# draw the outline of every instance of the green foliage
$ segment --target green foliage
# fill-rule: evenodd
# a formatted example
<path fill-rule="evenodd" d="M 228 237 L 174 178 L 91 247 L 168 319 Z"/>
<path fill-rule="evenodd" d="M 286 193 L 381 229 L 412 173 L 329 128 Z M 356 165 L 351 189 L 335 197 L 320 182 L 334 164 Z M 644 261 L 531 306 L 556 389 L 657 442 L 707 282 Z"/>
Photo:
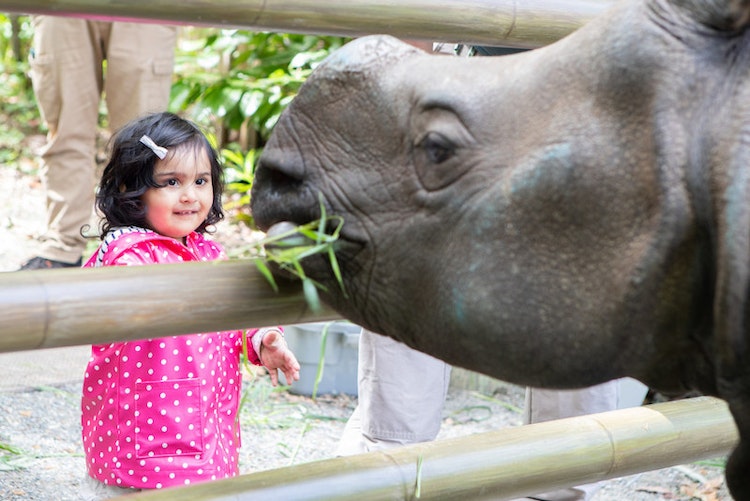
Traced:
<path fill-rule="evenodd" d="M 0 121 L 0 164 L 4 165 L 20 161 L 21 157 L 25 154 L 23 140 L 29 133 L 38 133 L 40 122 L 31 84 L 28 74 L 29 67 L 28 58 L 32 35 L 32 27 L 28 16 L 14 16 L 0 13 L 0 113 L 4 119 Z M 28 166 L 28 162 L 22 165 Z"/>
<path fill-rule="evenodd" d="M 28 461 L 25 452 L 16 447 L 7 443 L 0 442 L 0 471 L 10 471 L 25 468 Z"/>
<path fill-rule="evenodd" d="M 255 228 L 255 224 L 249 209 L 251 192 L 257 159 L 260 153 L 258 149 L 250 149 L 245 153 L 232 149 L 223 149 L 221 153 L 225 169 L 225 186 L 228 191 L 237 194 L 224 205 L 226 209 L 232 211 L 235 219 L 246 224 L 251 228 Z"/>
<path fill-rule="evenodd" d="M 320 204 L 321 216 L 319 220 L 299 226 L 278 235 L 268 236 L 257 245 L 265 251 L 265 255 L 256 258 L 256 265 L 261 272 L 269 281 L 275 289 L 276 285 L 267 263 L 272 263 L 279 269 L 299 278 L 302 282 L 305 299 L 313 312 L 321 311 L 321 305 L 317 289 L 326 290 L 326 287 L 307 276 L 301 264 L 302 260 L 311 256 L 324 254 L 328 259 L 332 270 L 342 291 L 346 297 L 342 276 L 335 253 L 335 244 L 338 239 L 340 231 L 343 225 L 343 220 L 339 217 L 328 217 L 321 199 Z"/>
<path fill-rule="evenodd" d="M 28 74 L 29 67 L 28 60 L 28 54 L 30 50 L 32 30 L 29 18 L 25 16 L 13 16 L 0 14 L 0 97 L 5 112 L 24 115 L 19 122 L 36 112 L 36 105 Z"/>
<path fill-rule="evenodd" d="M 312 70 L 332 50 L 342 45 L 346 40 L 339 37 L 323 37 L 307 35 L 252 32 L 241 30 L 218 30 L 196 28 L 184 30 L 177 53 L 176 78 L 173 85 L 170 108 L 174 111 L 190 110 L 195 120 L 204 123 L 213 119 L 221 119 L 223 126 L 231 130 L 239 130 L 248 122 L 263 140 L 268 137 L 279 116 Z"/>
<path fill-rule="evenodd" d="M 307 276 L 301 264 L 302 260 L 318 254 L 328 259 L 332 271 L 342 291 L 346 294 L 340 269 L 335 253 L 335 246 L 344 222 L 339 216 L 328 216 L 321 198 L 320 205 L 321 217 L 317 220 L 303 225 L 290 227 L 290 229 L 266 237 L 250 245 L 236 249 L 231 256 L 237 258 L 253 259 L 258 269 L 268 281 L 274 290 L 279 290 L 271 271 L 271 266 L 301 280 L 306 301 L 313 312 L 321 311 L 321 304 L 317 289 L 326 290 L 326 287 Z"/>
<path fill-rule="evenodd" d="M 318 364 L 312 392 L 312 399 L 316 398 L 319 385 L 324 375 L 325 359 L 326 346 L 328 334 L 330 327 L 334 322 L 327 322 L 322 330 L 321 335 Z"/>

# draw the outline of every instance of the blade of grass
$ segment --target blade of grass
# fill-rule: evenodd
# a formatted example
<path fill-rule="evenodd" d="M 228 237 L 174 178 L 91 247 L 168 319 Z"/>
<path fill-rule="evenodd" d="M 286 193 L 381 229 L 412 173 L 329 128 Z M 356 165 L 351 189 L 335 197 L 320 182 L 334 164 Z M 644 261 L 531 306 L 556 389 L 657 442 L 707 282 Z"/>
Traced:
<path fill-rule="evenodd" d="M 319 220 L 318 231 L 318 238 L 316 241 L 316 243 L 320 244 L 320 236 L 325 233 L 325 225 L 327 220 L 326 216 L 326 212 L 322 194 L 319 191 L 318 195 L 320 208 L 321 216 Z"/>
<path fill-rule="evenodd" d="M 332 248 L 329 248 L 329 259 L 331 266 L 333 272 L 335 277 L 339 284 L 343 284 L 343 281 L 339 265 L 334 252 Z M 343 297 L 348 298 L 348 293 L 347 295 L 345 288 L 344 290 L 342 286 Z"/>
<path fill-rule="evenodd" d="M 11 454 L 19 455 L 22 454 L 22 451 L 14 446 L 11 445 L 6 443 L 0 442 L 0 450 L 5 451 Z"/>
<path fill-rule="evenodd" d="M 305 435 L 311 428 L 311 423 L 306 420 L 304 426 L 300 433 L 298 440 L 292 453 L 288 464 L 291 466 L 295 463 L 298 454 L 302 444 L 302 441 Z"/>
<path fill-rule="evenodd" d="M 414 497 L 416 499 L 420 499 L 421 497 L 422 470 L 423 462 L 423 456 L 419 454 L 417 461 L 416 481 Z"/>
<path fill-rule="evenodd" d="M 312 397 L 314 401 L 317 395 L 317 390 L 322 379 L 323 378 L 325 361 L 325 354 L 326 350 L 328 333 L 332 322 L 328 322 L 323 328 L 321 332 L 320 351 L 316 376 L 313 387 Z"/>
<path fill-rule="evenodd" d="M 257 268 L 270 284 L 273 290 L 278 293 L 278 286 L 270 270 L 265 262 L 261 258 L 256 258 L 254 262 L 255 262 Z"/>
<path fill-rule="evenodd" d="M 306 301 L 311 310 L 315 313 L 320 312 L 322 308 L 320 299 L 315 284 L 312 280 L 308 279 L 303 279 L 302 282 L 303 286 L 303 290 Z"/>

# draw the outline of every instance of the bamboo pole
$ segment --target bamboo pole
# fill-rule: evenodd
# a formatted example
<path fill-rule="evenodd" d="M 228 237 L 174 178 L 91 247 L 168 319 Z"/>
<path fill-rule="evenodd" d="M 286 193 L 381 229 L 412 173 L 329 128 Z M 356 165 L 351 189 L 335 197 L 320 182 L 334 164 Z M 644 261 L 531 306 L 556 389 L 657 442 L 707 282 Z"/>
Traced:
<path fill-rule="evenodd" d="M 274 0 L 129 0 L 125 2 L 121 0 L 0 0 L 0 11 L 21 13 L 67 15 L 79 17 L 170 22 L 184 24 L 250 28 L 255 30 L 337 35 L 353 37 L 377 33 L 389 34 L 402 38 L 530 48 L 548 44 L 572 32 L 613 4 L 615 0 L 439 0 Z"/>
<path fill-rule="evenodd" d="M 140 267 L 115 267 L 29 271 L 0 274 L 0 352 L 111 342 L 181 334 L 338 319 L 339 315 L 326 307 L 319 314 L 309 311 L 299 284 L 279 282 L 280 291 L 276 294 L 251 261 L 206 262 Z"/>
<path fill-rule="evenodd" d="M 139 493 L 127 499 L 150 501 L 186 499 L 205 500 L 242 500 L 273 499 L 313 501 L 355 499 L 359 501 L 405 499 L 444 500 L 467 499 L 507 499 L 725 455 L 737 444 L 738 434 L 726 404 L 720 400 L 708 397 L 696 398 L 511 428 L 459 438 L 413 445 L 387 451 L 312 462 L 189 487 Z M 421 487 L 418 497 L 415 491 L 417 484 Z"/>

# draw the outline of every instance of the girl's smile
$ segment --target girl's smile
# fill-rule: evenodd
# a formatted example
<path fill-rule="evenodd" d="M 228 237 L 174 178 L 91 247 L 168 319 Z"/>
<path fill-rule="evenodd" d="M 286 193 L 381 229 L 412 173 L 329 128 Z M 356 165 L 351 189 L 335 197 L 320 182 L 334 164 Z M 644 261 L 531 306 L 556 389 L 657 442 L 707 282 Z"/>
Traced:
<path fill-rule="evenodd" d="M 214 192 L 211 180 L 211 164 L 206 151 L 179 147 L 163 160 L 157 160 L 154 167 L 153 180 L 161 186 L 149 189 L 141 196 L 147 210 L 146 221 L 150 229 L 169 237 L 181 240 L 196 229 L 206 220 L 214 199 Z"/>

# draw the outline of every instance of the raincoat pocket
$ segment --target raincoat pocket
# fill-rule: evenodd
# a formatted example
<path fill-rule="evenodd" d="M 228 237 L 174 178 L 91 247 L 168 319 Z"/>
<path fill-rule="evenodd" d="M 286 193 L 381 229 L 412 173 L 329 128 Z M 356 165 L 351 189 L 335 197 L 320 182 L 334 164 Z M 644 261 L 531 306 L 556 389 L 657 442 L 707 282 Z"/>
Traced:
<path fill-rule="evenodd" d="M 166 456 L 196 455 L 202 453 L 204 448 L 200 390 L 200 381 L 195 379 L 142 382 L 136 384 L 136 401 L 135 408 L 136 430 L 136 456 L 140 458 Z"/>

